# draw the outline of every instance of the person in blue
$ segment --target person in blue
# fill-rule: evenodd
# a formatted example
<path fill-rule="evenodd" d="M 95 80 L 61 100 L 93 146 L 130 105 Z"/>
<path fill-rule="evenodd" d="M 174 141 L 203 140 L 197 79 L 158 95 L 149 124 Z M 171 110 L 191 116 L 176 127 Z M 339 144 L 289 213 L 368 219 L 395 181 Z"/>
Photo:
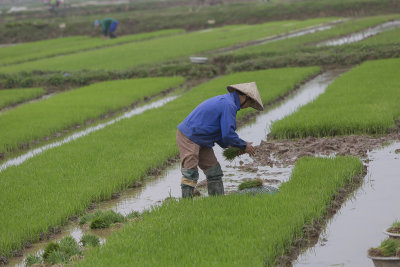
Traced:
<path fill-rule="evenodd" d="M 223 148 L 234 147 L 238 147 L 244 152 L 254 156 L 255 150 L 251 142 L 247 142 L 237 136 L 236 129 L 236 114 L 241 109 L 251 107 L 261 111 L 263 110 L 262 102 L 255 82 L 246 83 L 231 85 L 227 87 L 228 93 L 210 98 L 199 105 L 178 125 L 177 129 L 176 139 L 180 154 L 182 178 L 181 182 L 182 198 L 189 198 L 193 197 L 196 184 L 199 177 L 198 168 L 202 169 L 206 176 L 207 180 L 208 194 L 212 196 L 224 194 L 224 190 L 222 178 L 223 174 L 221 167 L 216 158 L 213 149 L 215 143 Z"/>
<path fill-rule="evenodd" d="M 116 30 L 118 25 L 118 21 L 114 19 L 110 18 L 105 18 L 100 20 L 95 20 L 94 24 L 95 28 L 97 28 L 101 27 L 102 32 L 104 37 L 109 38 L 116 38 L 116 36 L 114 33 Z"/>

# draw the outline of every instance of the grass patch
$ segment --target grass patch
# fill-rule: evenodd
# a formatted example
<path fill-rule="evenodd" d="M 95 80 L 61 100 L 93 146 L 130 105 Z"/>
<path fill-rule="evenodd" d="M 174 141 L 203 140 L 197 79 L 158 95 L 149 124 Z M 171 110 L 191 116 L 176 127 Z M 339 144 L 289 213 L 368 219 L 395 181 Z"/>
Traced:
<path fill-rule="evenodd" d="M 25 89 L 27 88 L 24 88 L 20 89 L 8 89 L 0 90 L 0 109 L 15 104 L 39 97 L 45 93 L 45 90 L 42 88 L 33 88 Z"/>
<path fill-rule="evenodd" d="M 24 105 L 12 110 L 4 112 L 0 117 L 0 127 L 2 130 L 0 133 L 0 152 L 16 150 L 21 143 L 29 143 L 36 139 L 51 135 L 74 125 L 82 125 L 87 119 L 96 118 L 110 111 L 115 111 L 145 98 L 159 93 L 182 83 L 184 79 L 180 77 L 171 77 L 169 78 L 151 78 L 127 80 L 112 81 L 94 84 L 78 89 L 65 92 L 55 95 L 48 99 Z"/>
<path fill-rule="evenodd" d="M 338 157 L 333 159 L 304 157 L 297 161 L 290 180 L 282 185 L 278 194 L 270 195 L 265 194 L 252 196 L 246 195 L 230 195 L 223 197 L 211 197 L 192 200 L 169 201 L 162 206 L 155 208 L 136 223 L 123 227 L 121 231 L 112 234 L 103 247 L 92 251 L 78 266 L 91 266 L 106 265 L 125 266 L 134 261 L 139 266 L 165 265 L 182 266 L 190 265 L 194 262 L 200 266 L 275 266 L 276 258 L 288 252 L 294 239 L 303 236 L 302 227 L 322 217 L 326 212 L 327 206 L 339 188 L 352 181 L 355 175 L 362 173 L 363 166 L 359 159 L 352 157 Z M 182 247 L 189 247 L 197 253 L 190 254 Z"/>
<path fill-rule="evenodd" d="M 346 73 L 337 79 L 327 88 L 326 92 L 311 103 L 300 108 L 299 111 L 281 120 L 274 123 L 271 128 L 271 136 L 275 138 L 303 138 L 309 136 L 319 137 L 340 135 L 361 134 L 381 134 L 389 132 L 392 128 L 396 128 L 396 122 L 400 117 L 400 96 L 399 89 L 400 77 L 397 70 L 400 68 L 400 59 L 390 59 L 386 60 L 379 60 L 366 62 Z"/>
<path fill-rule="evenodd" d="M 58 70 L 73 71 L 85 69 L 91 69 L 120 70 L 146 64 L 153 64 L 161 62 L 190 56 L 194 54 L 225 47 L 283 33 L 294 29 L 298 29 L 298 25 L 307 26 L 315 25 L 333 20 L 332 18 L 324 18 L 320 19 L 313 19 L 302 22 L 300 21 L 283 21 L 254 25 L 239 25 L 229 26 L 167 37 L 106 48 L 59 57 L 46 59 L 0 68 L 0 72 L 7 73 L 13 73 L 22 71 L 43 70 L 41 71 Z"/>
<path fill-rule="evenodd" d="M 155 167 L 162 166 L 167 159 L 175 156 L 179 152 L 175 143 L 177 126 L 200 102 L 216 95 L 227 93 L 226 85 L 253 81 L 257 83 L 264 104 L 272 102 L 292 89 L 306 78 L 319 72 L 318 66 L 311 68 L 291 68 L 239 73 L 218 78 L 192 89 L 179 98 L 158 109 L 150 110 L 138 116 L 123 120 L 100 131 L 95 132 L 85 137 L 48 151 L 33 158 L 18 167 L 10 167 L 1 172 L 0 202 L 8 204 L 0 206 L 0 232 L 4 234 L 0 240 L 0 255 L 9 255 L 11 251 L 20 248 L 24 242 L 38 240 L 41 232 L 47 232 L 49 227 L 67 222 L 69 216 L 83 212 L 90 203 L 112 198 L 112 193 L 117 192 L 145 176 L 147 172 Z M 239 112 L 239 117 L 244 115 Z"/>

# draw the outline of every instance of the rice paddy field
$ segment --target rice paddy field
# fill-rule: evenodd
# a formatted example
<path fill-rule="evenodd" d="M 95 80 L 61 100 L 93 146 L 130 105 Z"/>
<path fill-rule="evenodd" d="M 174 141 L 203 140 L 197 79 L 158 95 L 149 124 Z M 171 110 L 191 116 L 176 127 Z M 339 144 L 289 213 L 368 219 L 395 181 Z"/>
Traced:
<path fill-rule="evenodd" d="M 0 109 L 4 107 L 8 106 L 29 100 L 40 96 L 44 94 L 45 92 L 43 88 L 34 88 L 26 89 L 22 88 L 20 89 L 16 88 L 16 89 L 1 90 L 0 93 Z"/>
<path fill-rule="evenodd" d="M 400 67 L 400 59 L 370 61 L 358 66 L 339 78 L 327 89 L 326 93 L 321 96 L 315 101 L 303 107 L 296 113 L 284 119 L 273 124 L 271 128 L 271 136 L 278 138 L 303 138 L 309 136 L 320 137 L 327 136 L 361 134 L 380 134 L 387 133 L 396 128 L 396 124 L 400 118 L 400 109 L 398 104 L 400 100 L 399 85 L 400 76 L 394 70 Z"/>
<path fill-rule="evenodd" d="M 307 248 L 315 245 L 332 216 L 344 216 L 338 211 L 360 184 L 369 183 L 370 150 L 400 140 L 400 67 L 399 2 L 386 0 L 302 0 L 191 2 L 184 0 L 117 3 L 92 3 L 88 6 L 78 0 L 54 10 L 39 9 L 35 12 L 1 10 L 0 27 L 0 204 L 0 265 L 39 263 L 40 252 L 46 264 L 57 262 L 64 265 L 99 266 L 294 266 Z M 227 85 L 256 81 L 265 112 L 242 108 L 237 114 L 237 126 L 246 125 L 263 136 L 263 140 L 253 140 L 252 134 L 240 138 L 257 143 L 255 156 L 243 155 L 222 166 L 229 170 L 224 178 L 225 196 L 211 197 L 200 186 L 194 199 L 183 199 L 170 190 L 169 197 L 139 212 L 132 203 L 126 217 L 114 212 L 118 209 L 115 199 L 134 190 L 134 200 L 148 202 L 139 185 L 157 195 L 156 184 L 166 178 L 168 172 L 178 173 L 173 185 L 165 184 L 169 188 L 180 187 L 180 163 L 173 164 L 179 153 L 176 143 L 176 128 L 194 108 L 211 97 L 227 93 Z M 104 211 L 119 218 L 98 246 L 98 237 L 91 237 L 97 245 L 85 249 L 68 237 L 58 242 L 57 229 L 64 229 L 75 223 L 78 217 L 88 218 Z M 350 44 L 345 43 L 336 47 L 318 46 L 324 41 L 346 37 L 388 22 L 395 24 L 394 28 L 380 30 L 374 35 Z M 119 19 L 116 39 L 103 39 L 93 28 L 93 20 L 105 16 Z M 274 193 L 236 194 L 237 181 L 253 181 L 276 188 Z M 299 109 L 288 107 L 290 114 L 266 123 L 258 118 L 281 112 L 281 104 L 301 101 L 301 96 L 307 99 Z M 342 137 L 351 149 L 340 151 L 331 145 L 325 145 L 320 152 L 309 152 L 314 142 L 326 143 Z M 78 256 L 70 257 L 60 254 L 69 240 Z M 294 144 L 301 144 L 296 156 L 288 156 Z M 393 208 L 387 221 L 400 220 Z M 203 57 L 204 63 L 191 62 L 189 57 Z M 8 0 L 0 0 L 0 6 L 10 8 Z M 27 257 L 26 253 L 33 244 L 36 250 Z M 339 247 L 350 251 L 344 240 Z M 379 140 L 372 147 L 366 140 Z M 364 150 L 355 151 L 355 145 L 361 145 Z M 222 152 L 217 148 L 215 152 L 218 159 Z M 352 199 L 357 202 L 360 195 L 354 194 Z M 387 165 L 388 174 L 395 166 Z"/>

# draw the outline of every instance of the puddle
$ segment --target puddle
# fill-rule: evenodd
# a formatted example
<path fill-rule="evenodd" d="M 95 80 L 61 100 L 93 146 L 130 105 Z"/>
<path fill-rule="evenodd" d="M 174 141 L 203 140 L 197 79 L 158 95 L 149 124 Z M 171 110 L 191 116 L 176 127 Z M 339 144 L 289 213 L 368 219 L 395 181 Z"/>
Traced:
<path fill-rule="evenodd" d="M 326 46 L 336 46 L 360 41 L 364 39 L 378 34 L 379 33 L 396 28 L 396 27 L 400 27 L 400 20 L 395 20 L 397 21 L 392 21 L 384 23 L 374 27 L 366 29 L 366 30 L 336 39 L 325 41 L 318 44 L 317 43 L 317 47 Z"/>
<path fill-rule="evenodd" d="M 299 257 L 297 262 L 293 265 L 298 267 L 303 266 L 364 266 L 362 267 L 374 266 L 372 262 L 366 255 L 369 248 L 378 246 L 382 240 L 387 237 L 382 231 L 391 225 L 396 219 L 400 221 L 400 196 L 399 192 L 400 184 L 400 155 L 396 154 L 395 150 L 400 148 L 400 141 L 378 150 L 374 150 L 368 154 L 370 161 L 368 165 L 368 170 L 365 183 L 355 193 L 353 197 L 345 202 L 343 206 L 328 224 L 325 231 L 320 237 L 316 246 L 309 249 Z"/>
<path fill-rule="evenodd" d="M 181 194 L 180 181 L 181 175 L 179 162 L 166 170 L 162 175 L 148 179 L 144 182 L 142 187 L 133 188 L 123 192 L 118 199 L 113 200 L 100 203 L 97 208 L 103 210 L 111 209 L 124 215 L 126 215 L 133 211 L 142 211 L 160 203 L 168 197 L 180 198 Z M 262 140 L 266 140 L 266 137 L 269 132 L 269 128 L 273 121 L 278 120 L 294 112 L 301 106 L 310 102 L 323 93 L 329 84 L 337 77 L 349 69 L 342 69 L 329 71 L 319 75 L 299 88 L 292 96 L 287 98 L 275 107 L 258 116 L 252 124 L 244 127 L 237 131 L 240 136 L 257 146 Z M 249 156 L 243 155 L 239 158 L 231 162 L 225 160 L 222 155 L 222 149 L 216 146 L 214 150 L 217 158 L 224 172 L 224 184 L 226 193 L 236 190 L 242 179 L 259 177 L 264 180 L 266 185 L 278 187 L 280 183 L 289 179 L 293 167 L 268 166 L 259 168 L 252 170 L 238 169 L 241 165 L 253 161 Z M 86 230 L 79 229 L 79 225 L 75 224 L 64 227 L 63 235 L 72 235 L 75 239 L 79 240 Z M 200 176 L 199 183 L 205 179 L 204 175 L 200 170 Z M 36 252 L 46 244 L 37 245 Z M 18 264 L 22 264 L 23 259 L 19 258 Z M 205 195 L 208 193 L 201 191 Z"/>
<path fill-rule="evenodd" d="M 86 1 L 82 3 L 72 4 L 69 6 L 74 7 L 82 7 L 94 5 L 95 6 L 99 6 L 114 5 L 129 4 L 129 1 L 127 0 L 118 0 L 114 1 Z"/>
<path fill-rule="evenodd" d="M 57 142 L 51 143 L 47 145 L 37 148 L 26 153 L 18 157 L 9 160 L 0 165 L 0 172 L 11 166 L 16 166 L 21 164 L 27 160 L 45 151 L 53 148 L 58 147 L 64 144 L 85 136 L 93 132 L 97 131 L 115 123 L 123 119 L 129 118 L 136 115 L 143 113 L 147 110 L 156 108 L 160 107 L 173 100 L 177 98 L 177 96 L 171 96 L 140 107 L 134 109 L 130 111 L 126 112 L 120 116 L 105 123 L 102 123 L 97 125 L 75 133 Z"/>

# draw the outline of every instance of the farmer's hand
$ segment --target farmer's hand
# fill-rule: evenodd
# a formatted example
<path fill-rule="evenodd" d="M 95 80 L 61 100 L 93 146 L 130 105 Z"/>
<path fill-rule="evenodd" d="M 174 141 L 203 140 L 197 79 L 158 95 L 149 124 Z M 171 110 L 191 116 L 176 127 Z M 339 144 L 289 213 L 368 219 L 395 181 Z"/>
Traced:
<path fill-rule="evenodd" d="M 245 153 L 247 153 L 251 156 L 254 156 L 255 154 L 255 149 L 252 145 L 252 142 L 248 142 L 246 146 Z"/>

